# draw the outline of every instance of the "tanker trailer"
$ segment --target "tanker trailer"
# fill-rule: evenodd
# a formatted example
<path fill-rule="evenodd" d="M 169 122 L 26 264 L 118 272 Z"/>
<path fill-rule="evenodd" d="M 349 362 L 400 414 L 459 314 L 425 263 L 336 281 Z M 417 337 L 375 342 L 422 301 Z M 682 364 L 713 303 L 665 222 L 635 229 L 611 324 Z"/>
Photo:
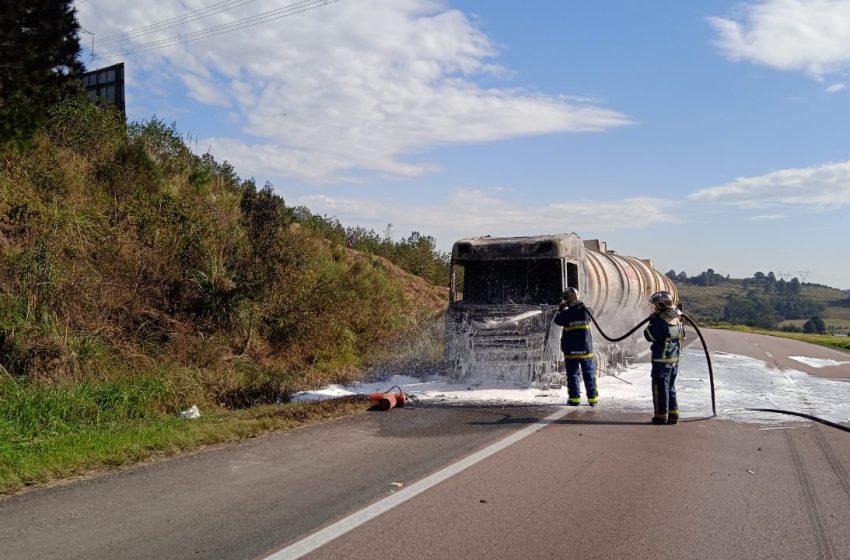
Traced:
<path fill-rule="evenodd" d="M 678 304 L 678 291 L 670 279 L 653 269 L 650 261 L 615 254 L 598 240 L 582 241 L 576 233 L 508 238 L 478 237 L 459 240 L 453 246 L 450 267 L 449 305 L 446 316 L 446 337 L 445 356 L 450 374 L 459 379 L 489 379 L 523 384 L 559 382 L 563 377 L 563 357 L 560 351 L 560 328 L 552 322 L 563 292 L 567 287 L 576 287 L 608 336 L 619 336 L 653 311 L 646 297 L 659 290 L 670 291 Z M 639 332 L 618 345 L 610 344 L 594 328 L 594 351 L 600 376 L 648 353 L 648 347 Z"/>

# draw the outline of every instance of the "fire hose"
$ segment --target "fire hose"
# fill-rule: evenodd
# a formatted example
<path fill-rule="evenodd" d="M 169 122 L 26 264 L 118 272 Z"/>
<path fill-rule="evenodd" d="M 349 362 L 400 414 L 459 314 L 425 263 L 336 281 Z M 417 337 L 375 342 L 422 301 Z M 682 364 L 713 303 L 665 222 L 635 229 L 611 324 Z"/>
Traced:
<path fill-rule="evenodd" d="M 705 355 L 709 373 L 711 395 L 712 417 L 717 417 L 716 408 L 715 390 L 713 369 L 707 344 L 697 324 L 687 315 L 682 313 L 682 317 L 694 328 L 701 342 Z M 850 427 L 808 414 L 799 412 L 779 409 L 761 408 L 746 408 L 747 411 L 775 413 L 795 416 L 811 420 L 846 432 L 850 432 Z M 651 315 L 637 324 L 629 331 L 625 335 L 614 338 L 607 335 L 600 326 L 591 312 L 585 308 L 593 323 L 602 336 L 610 342 L 618 342 L 626 339 L 651 319 L 653 315 Z"/>
<path fill-rule="evenodd" d="M 692 319 L 683 313 L 682 316 L 688 323 L 694 327 L 701 341 L 705 354 L 708 367 L 710 383 L 712 412 L 712 416 L 717 416 L 713 369 L 708 348 L 700 329 Z M 625 335 L 614 338 L 608 336 L 599 325 L 592 313 L 585 307 L 593 323 L 605 339 L 611 342 L 618 342 L 624 340 L 630 336 L 653 317 L 652 314 L 637 324 L 629 331 Z"/>

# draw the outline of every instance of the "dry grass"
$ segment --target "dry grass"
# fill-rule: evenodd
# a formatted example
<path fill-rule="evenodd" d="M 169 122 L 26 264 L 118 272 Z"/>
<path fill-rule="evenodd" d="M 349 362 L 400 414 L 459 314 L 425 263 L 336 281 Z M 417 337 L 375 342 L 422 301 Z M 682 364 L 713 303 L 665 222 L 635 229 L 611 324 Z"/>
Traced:
<path fill-rule="evenodd" d="M 211 441 L 214 421 L 228 425 L 224 438 L 287 425 L 286 415 L 257 408 L 286 400 L 291 392 L 332 382 L 347 382 L 361 376 L 364 365 L 384 354 L 386 347 L 418 331 L 446 308 L 445 292 L 386 260 L 352 251 L 294 223 L 294 213 L 272 189 L 239 179 L 229 165 L 190 152 L 173 126 L 157 120 L 127 125 L 117 112 L 96 108 L 84 97 L 70 100 L 54 110 L 52 123 L 26 151 L 0 151 L 0 377 L 4 392 L 3 478 L 22 484 L 45 476 L 25 473 L 72 473 L 78 464 L 120 463 L 169 449 L 183 449 Z M 204 421 L 190 425 L 175 421 L 176 412 L 193 404 L 207 411 Z M 106 405 L 96 395 L 105 386 L 117 401 L 141 403 L 131 415 Z M 144 392 L 150 378 L 159 379 L 154 396 Z M 58 423 L 56 410 L 77 410 Z M 58 450 L 55 462 L 41 443 Z"/>

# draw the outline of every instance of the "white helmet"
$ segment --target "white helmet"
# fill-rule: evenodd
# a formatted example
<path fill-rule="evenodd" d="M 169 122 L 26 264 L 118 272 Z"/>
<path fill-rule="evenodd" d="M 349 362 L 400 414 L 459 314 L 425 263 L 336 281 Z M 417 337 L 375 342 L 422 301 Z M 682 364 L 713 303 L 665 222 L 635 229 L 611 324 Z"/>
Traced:
<path fill-rule="evenodd" d="M 651 295 L 648 300 L 659 312 L 665 309 L 674 307 L 674 299 L 671 293 L 666 291 L 660 291 Z"/>

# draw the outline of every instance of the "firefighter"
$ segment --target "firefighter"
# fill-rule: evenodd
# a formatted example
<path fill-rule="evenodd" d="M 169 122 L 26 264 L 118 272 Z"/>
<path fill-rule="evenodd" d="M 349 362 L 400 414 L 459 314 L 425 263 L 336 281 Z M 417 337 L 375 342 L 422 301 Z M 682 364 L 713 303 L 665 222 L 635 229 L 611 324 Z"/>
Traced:
<path fill-rule="evenodd" d="M 581 399 L 579 369 L 583 377 L 588 403 L 594 407 L 598 402 L 593 355 L 593 348 L 590 311 L 580 299 L 579 292 L 574 288 L 568 288 L 563 294 L 559 309 L 554 319 L 555 324 L 562 326 L 561 349 L 564 354 L 569 397 L 567 405 L 572 406 L 579 406 Z"/>
<path fill-rule="evenodd" d="M 684 329 L 680 311 L 675 307 L 672 293 L 661 291 L 650 296 L 649 301 L 655 308 L 643 335 L 651 344 L 652 363 L 651 376 L 654 409 L 653 424 L 677 424 L 679 419 L 679 413 L 675 384 L 681 347 L 684 340 Z"/>

